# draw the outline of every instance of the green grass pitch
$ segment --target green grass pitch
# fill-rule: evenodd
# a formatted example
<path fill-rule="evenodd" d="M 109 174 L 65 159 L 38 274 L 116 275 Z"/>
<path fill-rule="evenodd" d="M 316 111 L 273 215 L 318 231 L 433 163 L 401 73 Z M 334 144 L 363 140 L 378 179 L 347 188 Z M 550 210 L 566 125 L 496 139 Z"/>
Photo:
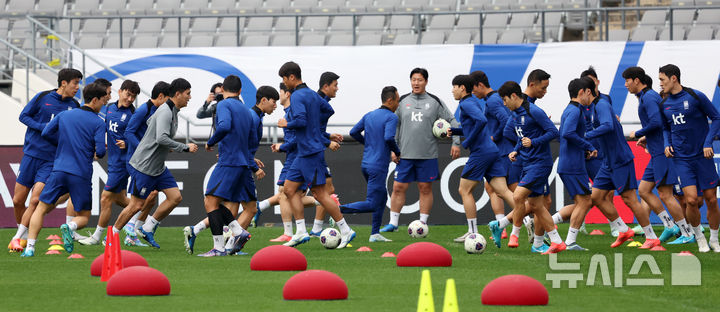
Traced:
<path fill-rule="evenodd" d="M 249 269 L 250 255 L 201 259 L 184 253 L 181 228 L 159 228 L 156 238 L 162 249 L 123 247 L 137 252 L 144 256 L 152 267 L 161 271 L 169 278 L 172 288 L 170 297 L 110 297 L 105 294 L 105 283 L 90 275 L 90 262 L 103 251 L 101 246 L 76 246 L 76 251 L 85 256 L 83 260 L 68 260 L 66 255 L 43 255 L 49 244 L 44 238 L 51 234 L 59 234 L 59 229 L 44 229 L 41 233 L 36 256 L 30 259 L 20 258 L 18 253 L 0 252 L 0 311 L 186 311 L 190 310 L 297 311 L 416 311 L 422 268 L 403 268 L 395 266 L 395 258 L 380 258 L 381 253 L 388 251 L 396 253 L 406 245 L 418 241 L 409 237 L 404 226 L 396 233 L 386 235 L 394 241 L 390 243 L 368 243 L 369 226 L 355 226 L 358 236 L 350 248 L 342 250 L 325 250 L 316 238 L 297 248 L 307 256 L 309 269 L 320 269 L 334 272 L 344 279 L 349 289 L 349 300 L 333 301 L 286 301 L 282 299 L 283 284 L 297 272 L 256 272 Z M 607 256 L 612 284 L 615 276 L 614 253 L 623 253 L 623 279 L 638 277 L 655 278 L 645 264 L 638 275 L 628 275 L 634 260 L 640 254 L 652 254 L 661 271 L 665 286 L 587 286 L 583 280 L 575 289 L 568 288 L 566 281 L 556 290 L 545 277 L 546 273 L 565 273 L 549 270 L 548 257 L 530 253 L 523 229 L 519 249 L 510 249 L 504 246 L 500 250 L 493 246 L 486 226 L 480 228 L 490 244 L 483 255 L 468 255 L 460 244 L 453 243 L 452 239 L 466 231 L 466 226 L 431 226 L 429 235 L 425 240 L 437 243 L 448 249 L 453 257 L 453 266 L 446 268 L 430 268 L 436 310 L 441 312 L 446 278 L 452 278 L 456 280 L 458 304 L 461 311 L 706 311 L 715 310 L 720 303 L 720 254 L 698 254 L 696 245 L 681 246 L 665 245 L 667 252 L 652 252 L 624 246 L 613 250 L 608 245 L 614 240 L 610 235 L 598 236 L 579 235 L 579 243 L 592 251 L 588 252 L 562 252 L 558 258 L 560 262 L 580 262 L 582 275 L 586 280 L 591 256 L 598 253 Z M 492 280 L 506 274 L 525 274 L 542 282 L 549 291 L 549 306 L 521 307 L 482 306 L 480 294 L 484 286 Z M 697 255 L 702 265 L 702 286 L 671 286 L 671 253 L 687 249 Z M 263 228 L 251 229 L 253 237 L 244 250 L 251 254 L 270 244 L 268 240 L 282 233 L 282 228 Z M 206 231 L 199 235 L 196 251 L 205 252 L 211 247 L 210 232 Z M 0 242 L 8 243 L 15 230 L 0 230 Z M 373 252 L 355 252 L 360 246 L 370 246 Z M 608 225 L 591 225 L 588 230 L 599 228 L 608 232 Z M 567 230 L 567 224 L 559 226 L 563 237 Z M 596 285 L 603 284 L 598 274 Z"/>

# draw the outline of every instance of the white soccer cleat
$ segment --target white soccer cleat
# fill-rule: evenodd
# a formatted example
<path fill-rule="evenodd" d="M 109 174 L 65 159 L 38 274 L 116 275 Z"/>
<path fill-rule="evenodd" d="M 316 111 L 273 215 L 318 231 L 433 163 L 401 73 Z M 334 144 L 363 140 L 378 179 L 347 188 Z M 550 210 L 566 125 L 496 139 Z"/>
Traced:
<path fill-rule="evenodd" d="M 292 236 L 291 240 L 283 244 L 285 246 L 294 247 L 296 246 L 307 242 L 310 241 L 310 237 L 308 233 L 307 232 L 300 234 L 296 234 Z"/>
<path fill-rule="evenodd" d="M 350 231 L 341 236 L 341 241 L 337 248 L 337 249 L 341 249 L 346 247 L 355 237 L 356 236 L 356 232 L 352 230 L 350 230 Z"/>
<path fill-rule="evenodd" d="M 225 251 L 232 250 L 234 246 L 235 240 L 233 236 L 230 236 L 226 241 L 225 246 Z"/>
<path fill-rule="evenodd" d="M 369 239 L 369 242 L 392 242 L 392 240 L 388 239 L 381 235 L 382 234 L 376 233 L 378 234 L 372 234 Z"/>
<path fill-rule="evenodd" d="M 700 237 L 696 237 L 698 247 L 698 251 L 702 253 L 705 253 L 710 251 L 710 248 L 706 239 L 704 236 L 698 236 Z"/>
<path fill-rule="evenodd" d="M 712 241 L 712 239 L 709 243 L 709 247 L 711 248 L 713 252 L 718 253 L 720 253 L 720 245 L 719 241 Z"/>
<path fill-rule="evenodd" d="M 85 238 L 78 241 L 79 244 L 84 245 L 96 245 L 100 244 L 100 241 L 91 236 L 86 238 Z"/>
<path fill-rule="evenodd" d="M 456 243 L 464 243 L 465 239 L 471 234 L 473 234 L 470 232 L 468 232 L 458 237 L 453 240 Z"/>
<path fill-rule="evenodd" d="M 84 236 L 80 234 L 76 231 L 74 232 L 73 233 L 73 239 L 76 241 L 80 242 L 81 240 L 85 240 L 91 237 L 92 236 Z"/>

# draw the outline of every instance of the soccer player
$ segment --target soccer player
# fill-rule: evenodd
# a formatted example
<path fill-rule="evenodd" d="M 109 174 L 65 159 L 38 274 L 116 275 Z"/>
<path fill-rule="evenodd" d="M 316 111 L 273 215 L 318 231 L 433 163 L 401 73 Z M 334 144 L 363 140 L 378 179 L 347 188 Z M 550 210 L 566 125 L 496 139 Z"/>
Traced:
<path fill-rule="evenodd" d="M 339 76 L 333 72 L 325 72 L 320 75 L 319 89 L 317 92 L 320 96 L 322 98 L 329 103 L 331 99 L 336 97 L 338 89 L 338 82 Z M 335 112 L 330 110 L 327 114 L 323 114 L 321 121 L 322 125 L 321 130 L 324 136 L 331 140 L 332 150 L 335 151 L 339 148 L 339 144 L 332 144 L 332 142 L 340 142 L 343 140 L 343 136 L 339 134 L 331 134 L 326 132 L 329 118 Z M 316 212 L 312 229 L 309 233 L 311 237 L 319 237 L 322 230 L 325 217 L 325 209 L 319 204 L 316 208 Z M 335 193 L 334 184 L 333 186 L 331 170 L 325 161 L 325 165 L 327 169 L 326 180 L 326 187 L 334 200 L 336 204 L 340 205 L 338 197 Z M 333 222 L 332 217 L 330 220 L 331 226 Z"/>
<path fill-rule="evenodd" d="M 91 236 L 77 241 L 83 245 L 96 245 L 100 243 L 105 229 L 108 225 L 111 215 L 112 204 L 115 203 L 123 208 L 127 206 L 128 200 L 126 191 L 129 175 L 127 171 L 127 151 L 124 133 L 125 129 L 135 110 L 133 103 L 140 90 L 138 83 L 131 80 L 125 80 L 122 84 L 118 93 L 119 96 L 118 101 L 102 107 L 106 127 L 108 147 L 108 179 L 101 195 L 101 208 L 98 223 L 94 232 Z"/>
<path fill-rule="evenodd" d="M 420 221 L 427 223 L 433 202 L 432 182 L 439 177 L 438 160 L 438 139 L 434 137 L 431 130 L 435 121 L 440 118 L 450 122 L 453 127 L 457 127 L 459 124 L 447 107 L 437 96 L 426 92 L 426 88 L 428 81 L 428 71 L 423 68 L 414 68 L 410 73 L 412 92 L 401 96 L 399 108 L 395 113 L 399 116 L 396 139 L 403 154 L 396 168 L 395 178 L 391 200 L 390 222 L 382 228 L 380 232 L 390 232 L 397 231 L 401 209 L 405 205 L 406 192 L 411 182 L 417 182 L 419 193 Z M 453 160 L 460 156 L 460 142 L 459 137 L 454 137 L 450 153 Z M 398 157 L 392 155 L 393 159 Z"/>
<path fill-rule="evenodd" d="M 622 75 L 625 80 L 625 86 L 629 92 L 636 95 L 639 101 L 638 113 L 642 126 L 639 130 L 630 133 L 630 138 L 643 139 L 645 146 L 651 157 L 638 188 L 639 194 L 643 200 L 643 204 L 648 205 L 660 218 L 665 228 L 659 238 L 660 242 L 665 242 L 670 238 L 678 234 L 682 235 L 683 239 L 677 240 L 678 243 L 691 240 L 690 229 L 686 222 L 681 206 L 673 196 L 673 187 L 677 182 L 677 174 L 671 160 L 664 155 L 664 147 L 662 130 L 663 126 L 659 103 L 663 100 L 652 88 L 652 80 L 641 67 L 629 67 L 623 71 Z M 660 198 L 651 191 L 656 187 Z M 663 202 L 669 210 L 664 211 Z M 673 219 L 678 220 L 676 225 Z"/>
<path fill-rule="evenodd" d="M 252 112 L 248 110 L 239 98 L 241 90 L 241 82 L 238 76 L 230 75 L 223 82 L 223 94 L 224 100 L 218 102 L 216 109 L 216 131 L 206 144 L 206 150 L 211 151 L 213 146 L 218 144 L 218 162 L 212 173 L 205 192 L 205 206 L 213 238 L 213 249 L 198 256 L 204 257 L 223 256 L 228 255 L 223 236 L 223 226 L 228 225 L 233 233 L 236 243 L 244 245 L 251 237 L 250 233 L 243 229 L 231 211 L 237 213 L 241 202 L 244 209 L 249 208 L 251 202 L 255 200 L 256 193 L 250 167 L 253 160 L 249 150 L 253 134 L 253 119 Z M 219 205 L 223 200 L 226 206 Z"/>
<path fill-rule="evenodd" d="M 535 69 L 528 74 L 527 85 L 524 94 L 526 95 L 528 103 L 535 104 L 538 99 L 542 99 L 546 94 L 549 86 L 549 80 L 552 76 L 542 69 Z M 552 203 L 550 192 L 549 184 L 544 195 L 543 193 L 546 209 L 550 210 Z M 533 225 L 526 227 L 528 231 L 528 236 Z"/>
<path fill-rule="evenodd" d="M 508 156 L 511 161 L 515 161 L 519 153 L 523 160 L 523 172 L 519 183 L 513 195 L 515 201 L 513 233 L 519 232 L 522 217 L 528 212 L 533 212 L 535 217 L 535 233 L 534 241 L 531 251 L 538 252 L 543 251 L 543 235 L 537 235 L 537 231 L 546 231 L 551 241 L 551 246 L 543 253 L 557 253 L 565 250 L 566 246 L 555 228 L 548 210 L 544 206 L 543 194 L 547 193 L 547 180 L 552 168 L 552 158 L 549 146 L 549 142 L 559 136 L 558 131 L 542 109 L 528 102 L 523 95 L 521 88 L 516 82 L 507 81 L 498 91 L 505 104 L 513 113 L 510 119 L 519 139 L 513 151 Z M 489 225 L 496 246 L 500 247 L 500 236 L 502 229 L 497 221 L 492 221 Z M 530 208 L 526 211 L 525 203 L 527 199 Z M 509 244 L 508 247 L 516 247 Z"/>
<path fill-rule="evenodd" d="M 329 141 L 321 131 L 321 125 L 322 115 L 332 110 L 328 103 L 317 94 L 311 90 L 302 81 L 300 66 L 293 62 L 287 62 L 280 68 L 278 73 L 287 87 L 294 90 L 291 96 L 289 113 L 291 121 L 281 118 L 278 122 L 278 127 L 295 129 L 298 153 L 297 157 L 288 171 L 284 187 L 284 191 L 291 204 L 296 222 L 296 234 L 284 245 L 293 246 L 309 241 L 310 237 L 305 227 L 304 210 L 300 195 L 297 191 L 300 185 L 304 183 L 310 187 L 314 197 L 322 205 L 335 221 L 341 233 L 341 242 L 337 248 L 344 248 L 356 235 L 346 222 L 338 206 L 331 197 L 325 185 L 327 169 L 323 164 L 324 150 Z"/>
<path fill-rule="evenodd" d="M 172 150 L 176 152 L 196 152 L 198 148 L 194 143 L 186 144 L 172 140 L 177 130 L 177 115 L 180 109 L 186 107 L 190 98 L 191 86 L 189 82 L 182 78 L 176 78 L 170 85 L 170 97 L 165 104 L 158 107 L 153 116 L 148 119 L 146 132 L 129 161 L 132 180 L 130 187 L 132 196 L 128 205 L 118 217 L 112 230 L 117 233 L 125 226 L 132 216 L 142 209 L 150 209 L 146 204 L 143 208 L 143 203 L 153 190 L 162 191 L 166 196 L 166 200 L 161 203 L 153 215 L 148 217 L 147 222 L 137 229 L 151 246 L 157 248 L 161 247 L 154 241 L 154 232 L 159 222 L 169 215 L 172 210 L 182 201 L 182 196 L 174 178 L 165 165 L 167 154 Z"/>
<path fill-rule="evenodd" d="M 394 114 L 399 104 L 399 95 L 395 86 L 385 86 L 381 92 L 381 100 L 382 104 L 379 108 L 368 113 L 351 129 L 350 134 L 355 140 L 364 145 L 364 151 L 361 170 L 367 182 L 367 197 L 365 201 L 345 204 L 340 206 L 341 212 L 346 213 L 372 213 L 372 223 L 371 234 L 369 238 L 369 242 L 387 242 L 392 241 L 382 236 L 379 232 L 387 196 L 386 180 L 391 152 L 401 156 L 400 150 L 395 140 L 398 116 Z"/>
<path fill-rule="evenodd" d="M 585 138 L 586 127 L 583 115 L 583 106 L 588 106 L 594 98 L 592 94 L 593 85 L 586 79 L 573 79 L 568 86 L 568 91 L 571 99 L 564 111 L 561 118 L 559 159 L 557 172 L 569 194 L 574 200 L 574 205 L 571 205 L 570 225 L 565 242 L 568 250 L 586 251 L 586 249 L 577 244 L 576 240 L 579 230 L 586 215 L 592 206 L 590 179 L 585 168 L 586 158 L 597 157 L 597 149 L 589 142 Z"/>
<path fill-rule="evenodd" d="M 461 128 L 451 128 L 447 134 L 452 135 L 465 136 L 462 146 L 470 151 L 470 156 L 465 165 L 460 179 L 459 190 L 463 203 L 468 225 L 468 231 L 460 237 L 456 238 L 455 242 L 464 241 L 467 236 L 473 233 L 477 233 L 477 211 L 476 202 L 472 193 L 476 186 L 485 179 L 510 206 L 514 208 L 512 192 L 507 188 L 506 180 L 507 170 L 505 164 L 499 158 L 499 149 L 492 140 L 493 139 L 489 132 L 488 121 L 485 116 L 484 108 L 480 100 L 472 95 L 472 91 L 475 84 L 474 78 L 469 75 L 457 75 L 452 82 L 453 87 L 452 92 L 455 99 L 460 101 L 459 106 Z M 512 238 L 517 244 L 517 234 Z"/>
<path fill-rule="evenodd" d="M 593 93 L 595 105 L 594 113 L 592 117 L 594 129 L 584 134 L 587 139 L 598 138 L 602 150 L 606 151 L 602 166 L 594 179 L 591 197 L 594 205 L 610 220 L 611 229 L 618 230 L 617 240 L 611 244 L 612 248 L 618 247 L 624 242 L 634 236 L 635 232 L 627 226 L 619 216 L 615 207 L 608 194 L 615 191 L 619 193 L 623 201 L 632 211 L 645 232 L 646 238 L 646 244 L 655 246 L 660 243 L 649 222 L 649 211 L 643 208 L 638 201 L 636 192 L 637 186 L 632 152 L 629 147 L 625 138 L 622 126 L 613 113 L 612 106 L 595 91 L 594 81 L 588 77 L 583 78 L 593 83 Z"/>
<path fill-rule="evenodd" d="M 40 135 L 44 128 L 58 113 L 79 107 L 79 103 L 73 98 L 79 89 L 79 82 L 83 75 L 77 69 L 65 68 L 58 71 L 58 88 L 38 93 L 24 108 L 19 117 L 20 122 L 27 126 L 23 148 L 23 156 L 15 186 L 13 199 L 14 213 L 18 228 L 8 246 L 9 252 L 18 252 L 23 250 L 27 243 L 28 229 L 32 215 L 38 204 L 40 195 L 52 170 L 56 152 L 56 146 Z M 32 188 L 32 193 L 29 206 L 25 207 L 26 200 Z"/>
<path fill-rule="evenodd" d="M 720 222 L 716 192 L 718 176 L 713 160 L 714 152 L 712 148 L 712 141 L 720 129 L 720 115 L 717 110 L 702 92 L 681 85 L 680 69 L 675 65 L 669 64 L 659 68 L 660 87 L 669 95 L 661 104 L 663 115 L 665 155 L 673 161 L 686 202 L 686 216 L 692 227 L 698 246 L 699 252 L 708 252 L 711 247 L 714 252 L 720 252 L 720 245 L 718 241 L 718 226 Z M 707 206 L 707 217 L 710 228 L 710 247 L 702 231 L 699 214 L 697 189 L 702 190 L 702 196 Z M 713 122 L 708 127 L 708 118 Z"/>
<path fill-rule="evenodd" d="M 106 89 L 98 84 L 88 84 L 83 91 L 83 97 L 86 104 L 79 109 L 61 112 L 46 125 L 41 134 L 43 138 L 57 144 L 57 151 L 52 172 L 47 181 L 47 186 L 40 195 L 38 207 L 34 212 L 30 223 L 27 248 L 23 252 L 22 257 L 30 257 L 34 256 L 36 240 L 43 225 L 44 216 L 55 208 L 55 204 L 62 195 L 69 193 L 73 200 L 77 216 L 71 221 L 61 226 L 64 247 L 67 252 L 72 252 L 74 248 L 73 232 L 87 224 L 91 209 L 92 191 L 91 179 L 92 175 L 92 163 L 94 158 L 102 158 L 105 154 L 105 126 L 102 120 L 96 115 L 102 106 L 106 104 Z"/>

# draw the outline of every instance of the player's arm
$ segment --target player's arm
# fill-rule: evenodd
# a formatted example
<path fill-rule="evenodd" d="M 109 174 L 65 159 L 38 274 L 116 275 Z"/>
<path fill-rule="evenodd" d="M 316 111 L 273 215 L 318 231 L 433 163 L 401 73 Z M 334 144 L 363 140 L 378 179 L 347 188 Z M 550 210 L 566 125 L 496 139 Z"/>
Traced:
<path fill-rule="evenodd" d="M 536 138 L 532 139 L 532 145 L 536 146 L 548 143 L 548 142 L 559 137 L 559 132 L 550 119 L 544 112 L 538 109 L 539 110 L 531 110 L 530 112 L 540 127 L 544 130 L 544 134 Z"/>
<path fill-rule="evenodd" d="M 394 115 L 390 115 L 390 117 L 386 123 L 384 129 L 384 140 L 387 145 L 393 153 L 395 153 L 396 157 L 400 157 L 401 153 L 398 145 L 395 139 L 395 134 L 397 126 L 398 118 Z"/>
<path fill-rule="evenodd" d="M 364 129 L 365 116 L 363 116 L 359 122 L 351 129 L 349 135 L 358 142 L 364 145 L 365 143 L 364 137 L 363 137 L 362 133 Z M 395 130 L 396 130 L 393 126 L 392 131 L 392 136 L 394 142 Z M 385 132 L 386 135 L 388 130 L 389 125 L 386 125 Z M 396 128 L 396 124 L 395 122 L 395 126 Z"/>
<path fill-rule="evenodd" d="M 451 123 L 451 127 L 459 127 L 460 123 L 456 120 L 454 116 L 447 107 L 444 103 L 440 102 L 440 117 Z M 456 136 L 452 138 L 453 143 L 452 144 L 453 146 L 458 147 L 460 146 L 460 136 Z"/>
<path fill-rule="evenodd" d="M 491 134 L 494 142 L 499 142 L 502 140 L 503 130 L 503 126 L 506 122 L 508 118 L 507 112 L 505 108 L 502 103 L 493 103 L 492 105 L 488 105 L 489 109 L 488 110 L 491 115 L 498 121 L 498 125 Z"/>
<path fill-rule="evenodd" d="M 58 144 L 57 139 L 58 139 L 57 135 L 58 129 L 59 124 L 60 114 L 59 115 L 52 119 L 50 121 L 41 131 L 41 136 L 52 143 L 53 145 L 57 145 Z"/>
<path fill-rule="evenodd" d="M 294 149 L 296 145 L 295 141 L 294 136 L 291 136 L 285 135 L 283 144 L 281 144 L 278 148 L 278 150 L 286 153 Z"/>
<path fill-rule="evenodd" d="M 301 101 L 297 101 L 293 102 L 291 101 L 289 113 L 291 114 L 291 121 L 287 122 L 287 129 L 296 129 L 305 127 L 307 123 L 307 113 L 304 105 Z"/>
<path fill-rule="evenodd" d="M 253 115 L 253 127 L 251 127 L 249 144 L 248 145 L 248 150 L 249 154 L 248 161 L 248 165 L 252 172 L 256 172 L 260 169 L 258 165 L 255 161 L 255 154 L 259 147 L 259 145 L 262 135 L 262 125 L 259 118 L 255 118 Z"/>
<path fill-rule="evenodd" d="M 595 107 L 595 112 L 597 113 L 599 125 L 598 127 L 586 133 L 585 138 L 592 139 L 611 132 L 613 128 L 613 122 L 612 118 L 614 118 L 611 107 L 603 102 L 598 102 Z"/>
<path fill-rule="evenodd" d="M 126 138 L 126 143 L 130 143 L 134 146 L 138 146 L 141 138 L 138 138 L 136 133 L 143 120 L 142 120 L 146 114 L 149 109 L 148 104 L 141 106 L 142 110 L 138 109 L 131 117 L 126 127 L 124 134 L 125 140 Z"/>
<path fill-rule="evenodd" d="M 562 129 L 560 135 L 567 140 L 572 144 L 582 148 L 583 150 L 587 151 L 591 151 L 595 150 L 591 143 L 586 140 L 578 135 L 576 131 L 577 125 L 582 122 L 579 118 L 582 118 L 580 110 L 576 110 L 572 109 L 561 121 L 561 125 L 560 129 Z M 582 126 L 584 127 L 584 123 Z"/>
<path fill-rule="evenodd" d="M 643 105 L 642 109 L 644 109 L 646 114 L 648 117 L 648 124 L 644 127 L 636 131 L 635 132 L 635 137 L 638 138 L 646 136 L 649 133 L 656 131 L 662 131 L 663 127 L 662 121 L 660 115 L 659 108 L 658 104 L 662 99 L 658 97 L 657 99 L 652 99 L 653 101 L 647 105 Z"/>
<path fill-rule="evenodd" d="M 710 101 L 705 94 L 699 91 L 695 90 L 696 93 L 699 99 L 699 107 L 711 121 L 710 128 L 705 138 L 703 148 L 712 148 L 712 142 L 714 137 L 717 136 L 720 129 L 720 114 L 718 111 Z"/>
<path fill-rule="evenodd" d="M 230 132 L 232 125 L 232 121 L 230 108 L 224 101 L 222 105 L 216 105 L 216 127 L 215 131 L 213 135 L 208 141 L 205 145 L 213 146 L 219 142 Z"/>
<path fill-rule="evenodd" d="M 47 125 L 44 123 L 35 121 L 32 117 L 34 117 L 39 111 L 41 107 L 41 104 L 38 98 L 40 94 L 39 92 L 23 109 L 19 117 L 20 122 L 24 124 L 28 127 L 35 130 L 42 132 Z"/>
<path fill-rule="evenodd" d="M 484 112 L 480 106 L 476 105 L 469 105 L 465 104 L 467 105 L 463 105 L 463 110 L 467 116 L 475 121 L 474 127 L 471 133 L 465 134 L 466 140 L 472 140 L 476 137 L 480 135 L 483 129 L 487 124 L 487 119 Z"/>
<path fill-rule="evenodd" d="M 172 119 L 172 113 L 170 110 L 158 109 L 155 114 L 156 114 L 156 131 L 155 136 L 158 144 L 165 146 L 177 152 L 182 152 L 191 148 L 184 143 L 178 142 L 172 139 L 170 135 Z"/>
<path fill-rule="evenodd" d="M 104 157 L 106 153 L 105 136 L 105 129 L 104 124 L 98 124 L 96 127 L 94 136 L 95 150 L 95 156 L 98 158 L 102 158 Z"/>
<path fill-rule="evenodd" d="M 505 123 L 504 122 L 503 131 L 503 138 L 504 138 L 508 140 L 514 144 L 518 142 L 518 138 L 514 130 L 514 124 L 513 119 L 509 117 Z"/>

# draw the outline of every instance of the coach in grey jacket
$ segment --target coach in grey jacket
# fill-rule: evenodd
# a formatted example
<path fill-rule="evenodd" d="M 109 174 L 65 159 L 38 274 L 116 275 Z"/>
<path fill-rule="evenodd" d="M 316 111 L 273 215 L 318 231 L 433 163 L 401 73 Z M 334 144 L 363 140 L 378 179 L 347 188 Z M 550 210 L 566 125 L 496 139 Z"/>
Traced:
<path fill-rule="evenodd" d="M 390 223 L 381 229 L 381 232 L 397 231 L 400 212 L 405 203 L 405 195 L 410 182 L 417 182 L 420 195 L 420 220 L 426 223 L 433 205 L 432 182 L 439 177 L 438 159 L 438 140 L 432 133 L 432 128 L 435 121 L 440 118 L 450 122 L 453 127 L 457 127 L 459 124 L 445 104 L 436 96 L 425 91 L 428 80 L 428 71 L 423 68 L 414 68 L 410 74 L 412 92 L 401 97 L 398 108 L 395 113 L 399 116 L 396 138 L 402 154 L 396 168 L 391 203 Z M 459 137 L 453 137 L 453 144 L 451 148 L 451 155 L 453 159 L 459 158 L 460 152 L 460 142 Z M 397 156 L 393 154 L 393 161 Z"/>

